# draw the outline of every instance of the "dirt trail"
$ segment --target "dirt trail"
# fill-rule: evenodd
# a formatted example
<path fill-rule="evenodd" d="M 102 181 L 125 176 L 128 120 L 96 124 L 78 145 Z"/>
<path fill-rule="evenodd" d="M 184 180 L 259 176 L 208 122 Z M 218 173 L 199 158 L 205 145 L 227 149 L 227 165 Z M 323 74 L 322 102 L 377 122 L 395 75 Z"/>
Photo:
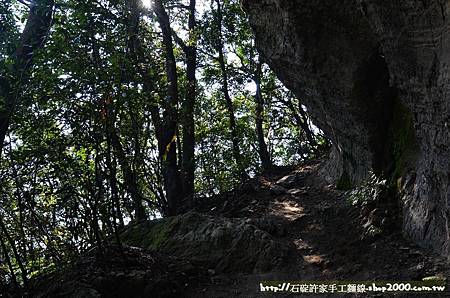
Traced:
<path fill-rule="evenodd" d="M 259 281 L 270 280 L 320 281 L 326 280 L 365 281 L 406 281 L 419 280 L 432 276 L 449 277 L 449 268 L 445 259 L 422 250 L 403 238 L 397 225 L 392 230 L 373 237 L 365 234 L 360 210 L 349 203 L 344 192 L 335 190 L 332 186 L 318 186 L 314 178 L 315 164 L 255 179 L 243 187 L 240 191 L 224 195 L 212 202 L 202 211 L 230 217 L 269 218 L 277 223 L 277 229 L 271 232 L 272 236 L 292 247 L 292 255 L 287 265 L 279 270 L 265 274 L 250 274 L 211 276 L 210 281 L 202 284 L 187 294 L 191 297 L 271 297 L 271 295 L 259 291 Z M 302 297 L 298 294 L 277 294 L 272 297 Z M 450 297 L 450 293 L 447 288 L 447 294 L 434 294 L 429 297 Z M 373 297 L 361 294 L 344 294 L 349 297 Z M 395 297 L 410 297 L 410 295 L 398 295 Z M 420 297 L 428 296 L 421 293 Z M 394 218 L 394 222 L 400 222 Z"/>

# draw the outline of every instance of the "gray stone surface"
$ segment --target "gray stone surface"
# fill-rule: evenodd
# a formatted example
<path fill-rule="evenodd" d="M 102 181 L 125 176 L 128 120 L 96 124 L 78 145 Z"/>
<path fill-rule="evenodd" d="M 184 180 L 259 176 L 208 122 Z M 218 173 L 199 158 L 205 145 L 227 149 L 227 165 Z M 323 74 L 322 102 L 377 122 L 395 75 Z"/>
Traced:
<path fill-rule="evenodd" d="M 449 236 L 450 163 L 449 132 L 450 110 L 449 90 L 450 34 L 449 27 L 450 5 L 448 1 L 380 0 L 322 0 L 300 1 L 276 0 L 244 0 L 242 6 L 247 12 L 256 35 L 257 45 L 265 60 L 277 74 L 287 87 L 303 100 L 315 122 L 333 142 L 334 147 L 327 165 L 322 169 L 322 173 L 328 180 L 346 184 L 356 184 L 367 178 L 370 171 L 388 176 L 392 184 L 398 184 L 403 204 L 403 227 L 405 234 L 421 246 L 429 248 L 448 256 Z"/>
<path fill-rule="evenodd" d="M 294 174 L 287 175 L 279 179 L 276 183 L 276 184 L 286 188 L 290 188 L 294 186 L 297 182 L 297 177 L 296 173 L 292 173 Z"/>
<path fill-rule="evenodd" d="M 282 186 L 275 184 L 274 184 L 270 186 L 270 190 L 272 194 L 277 195 L 281 195 L 286 193 L 287 192 L 286 188 L 285 188 Z"/>
<path fill-rule="evenodd" d="M 190 212 L 183 215 L 142 223 L 128 229 L 122 235 L 123 242 L 128 245 L 163 251 L 171 255 L 192 261 L 218 273 L 229 272 L 267 272 L 283 264 L 288 254 L 288 248 L 273 238 L 267 231 L 277 231 L 277 226 L 268 220 L 263 219 L 248 221 L 244 219 L 232 219 L 210 216 L 194 212 Z"/>

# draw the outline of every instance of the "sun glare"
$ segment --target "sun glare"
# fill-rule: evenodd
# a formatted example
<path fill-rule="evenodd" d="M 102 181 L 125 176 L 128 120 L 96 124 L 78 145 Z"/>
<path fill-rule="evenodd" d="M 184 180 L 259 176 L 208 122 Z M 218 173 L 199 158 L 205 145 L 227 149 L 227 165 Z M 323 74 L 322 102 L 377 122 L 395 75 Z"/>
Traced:
<path fill-rule="evenodd" d="M 140 0 L 142 1 L 142 5 L 147 8 L 151 8 L 152 6 L 152 0 Z"/>

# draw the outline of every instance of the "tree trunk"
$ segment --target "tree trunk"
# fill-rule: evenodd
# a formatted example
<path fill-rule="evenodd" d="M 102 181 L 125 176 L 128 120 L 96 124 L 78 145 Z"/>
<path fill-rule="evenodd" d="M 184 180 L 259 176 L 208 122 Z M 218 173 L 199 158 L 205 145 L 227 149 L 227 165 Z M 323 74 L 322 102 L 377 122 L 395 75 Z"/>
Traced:
<path fill-rule="evenodd" d="M 301 104 L 301 101 L 299 101 L 297 109 L 292 102 L 292 101 L 287 100 L 283 100 L 282 102 L 291 112 L 296 124 L 301 130 L 304 134 L 308 143 L 309 143 L 313 149 L 316 144 L 316 143 L 314 139 L 314 135 L 309 127 L 308 122 L 308 118 L 306 113 Z"/>
<path fill-rule="evenodd" d="M 148 76 L 149 71 L 146 67 L 146 62 L 144 50 L 141 41 L 138 36 L 139 35 L 140 5 L 138 0 L 129 0 L 128 5 L 130 14 L 128 17 L 128 48 L 130 57 L 134 60 L 134 64 L 138 66 L 138 71 L 141 75 L 143 79 L 143 89 L 146 94 L 150 94 L 155 91 L 155 87 L 152 81 Z M 167 173 L 165 165 L 167 164 L 163 158 L 165 156 L 167 146 L 164 142 L 163 134 L 165 127 L 165 119 L 161 119 L 160 112 L 160 107 L 154 103 L 150 103 L 149 108 L 151 119 L 155 129 L 155 135 L 158 145 L 159 159 L 161 163 L 163 180 L 165 194 L 161 193 L 161 210 L 164 215 L 170 215 L 167 199 L 169 192 L 171 197 L 174 197 L 174 192 L 168 190 L 166 181 Z"/>
<path fill-rule="evenodd" d="M 195 145 L 195 133 L 194 110 L 196 95 L 196 90 L 197 82 L 195 73 L 197 65 L 197 38 L 195 13 L 196 11 L 196 0 L 190 0 L 189 9 L 189 21 L 188 19 L 189 39 L 188 44 L 184 47 L 186 58 L 186 73 L 187 79 L 186 96 L 182 108 L 183 139 L 182 172 L 184 197 L 188 198 L 190 207 L 192 206 L 192 201 L 194 193 L 194 187 L 195 157 L 194 153 Z"/>
<path fill-rule="evenodd" d="M 17 280 L 11 260 L 9 256 L 8 252 L 3 236 L 0 235 L 0 245 L 3 252 L 4 258 L 5 259 L 9 270 L 11 275 L 11 281 L 14 287 L 18 289 L 18 285 Z"/>
<path fill-rule="evenodd" d="M 131 197 L 135 214 L 135 218 L 139 221 L 147 219 L 145 209 L 142 204 L 143 200 L 143 195 L 138 183 L 138 179 L 136 171 L 132 167 L 130 162 L 126 155 L 115 126 L 115 113 L 113 107 L 113 98 L 109 95 L 105 95 L 101 102 L 102 108 L 106 114 L 104 115 L 105 119 L 106 131 L 108 141 L 112 146 L 122 169 L 125 181 L 125 186 Z M 101 68 L 101 59 L 98 46 L 95 39 L 93 32 L 91 32 L 92 45 L 93 49 L 94 62 L 97 66 L 97 68 Z"/>
<path fill-rule="evenodd" d="M 166 66 L 166 73 L 168 81 L 167 92 L 164 115 L 163 128 L 161 131 L 161 136 L 160 157 L 162 165 L 163 176 L 169 215 L 177 215 L 182 194 L 182 189 L 178 164 L 177 159 L 177 146 L 176 146 L 178 119 L 177 111 L 178 101 L 178 88 L 176 62 L 173 50 L 172 32 L 170 26 L 170 20 L 164 7 L 161 0 L 154 0 L 154 8 L 163 36 L 163 43 L 165 52 Z"/>
<path fill-rule="evenodd" d="M 142 193 L 138 184 L 137 176 L 131 167 L 128 159 L 126 155 L 119 137 L 116 132 L 113 120 L 109 118 L 113 118 L 111 110 L 108 114 L 107 125 L 107 132 L 110 143 L 111 143 L 120 165 L 122 169 L 125 181 L 125 186 L 131 197 L 133 204 L 133 208 L 135 212 L 135 216 L 138 221 L 146 219 L 146 213 L 144 208 L 142 204 L 143 198 Z"/>
<path fill-rule="evenodd" d="M 268 151 L 264 136 L 263 123 L 264 108 L 264 104 L 261 89 L 261 85 L 262 65 L 259 60 L 256 65 L 256 71 L 254 81 L 256 85 L 256 92 L 255 96 L 256 106 L 255 117 L 256 115 L 256 130 L 258 142 L 259 155 L 260 157 L 262 167 L 264 171 L 268 171 L 272 168 L 272 164 L 269 152 Z"/>
<path fill-rule="evenodd" d="M 27 287 L 28 284 L 27 271 L 25 267 L 17 250 L 16 245 L 14 241 L 8 231 L 2 219 L 0 217 L 0 228 L 2 232 L 5 236 L 9 243 L 11 247 L 14 257 L 15 258 L 20 270 L 22 279 L 25 287 Z"/>
<path fill-rule="evenodd" d="M 17 104 L 18 97 L 20 93 L 20 86 L 25 81 L 28 76 L 28 71 L 32 65 L 32 60 L 35 52 L 44 45 L 52 20 L 52 13 L 54 4 L 54 0 L 38 0 L 32 2 L 26 24 L 21 36 L 19 44 L 13 56 L 14 65 L 13 82 L 4 77 L 0 78 L 0 155 L 2 151 L 5 138 L 8 128 L 11 116 Z"/>
<path fill-rule="evenodd" d="M 111 213 L 113 214 L 114 225 L 117 232 L 116 224 L 117 226 L 117 220 L 120 222 L 118 228 L 122 228 L 124 225 L 123 216 L 121 211 L 119 195 L 118 187 L 117 182 L 117 172 L 116 163 L 111 157 L 112 153 L 113 154 L 111 146 L 111 142 L 109 137 L 107 137 L 107 151 L 105 161 L 106 159 L 106 165 L 108 169 L 108 177 L 110 182 L 112 201 Z"/>
<path fill-rule="evenodd" d="M 227 64 L 225 60 L 223 39 L 222 30 L 223 15 L 222 14 L 222 8 L 220 0 L 216 0 L 217 8 L 217 27 L 218 39 L 216 47 L 218 54 L 218 61 L 220 66 L 222 79 L 222 89 L 224 96 L 229 119 L 229 124 L 232 142 L 232 146 L 233 156 L 236 162 L 241 179 L 244 180 L 248 178 L 248 176 L 245 171 L 240 150 L 239 139 L 234 111 L 233 101 L 229 93 Z"/>
<path fill-rule="evenodd" d="M 307 140 L 312 148 L 314 148 L 317 143 L 314 138 L 314 135 L 310 128 L 308 124 L 308 117 L 301 103 L 301 101 L 300 100 L 298 104 L 298 108 L 299 114 L 298 123 L 302 130 L 305 134 Z"/>

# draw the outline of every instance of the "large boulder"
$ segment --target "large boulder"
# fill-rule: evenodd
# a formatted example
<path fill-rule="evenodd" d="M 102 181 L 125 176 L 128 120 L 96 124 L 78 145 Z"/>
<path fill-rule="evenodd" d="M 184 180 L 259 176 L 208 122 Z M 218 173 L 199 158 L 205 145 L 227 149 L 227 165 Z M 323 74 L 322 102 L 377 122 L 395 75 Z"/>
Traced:
<path fill-rule="evenodd" d="M 143 222 L 130 227 L 120 235 L 124 244 L 148 249 L 161 251 L 174 256 L 185 259 L 218 273 L 227 272 L 268 272 L 278 266 L 282 265 L 288 255 L 288 248 L 274 239 L 271 235 L 252 224 L 251 220 L 239 219 L 232 219 L 210 216 L 194 212 L 190 212 L 184 215 Z"/>
<path fill-rule="evenodd" d="M 277 74 L 287 87 L 303 100 L 315 122 L 332 141 L 334 146 L 328 163 L 323 169 L 323 173 L 329 181 L 333 181 L 343 187 L 350 187 L 368 178 L 370 172 L 387 177 L 392 185 L 396 186 L 402 203 L 404 232 L 417 243 L 449 256 L 450 142 L 449 134 L 450 108 L 449 91 L 450 33 L 449 29 L 450 5 L 449 1 L 383 0 L 318 0 L 302 1 L 280 0 L 243 0 L 242 5 L 249 15 L 251 24 L 256 35 L 257 45 L 265 60 Z"/>

